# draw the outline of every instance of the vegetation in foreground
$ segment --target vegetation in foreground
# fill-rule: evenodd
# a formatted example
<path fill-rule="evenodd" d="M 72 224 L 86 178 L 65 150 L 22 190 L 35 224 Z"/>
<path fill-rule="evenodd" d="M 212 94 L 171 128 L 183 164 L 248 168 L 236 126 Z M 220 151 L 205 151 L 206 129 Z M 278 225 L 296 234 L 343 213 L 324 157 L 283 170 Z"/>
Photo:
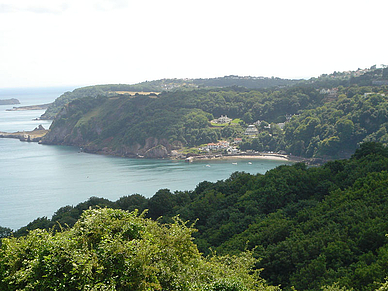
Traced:
<path fill-rule="evenodd" d="M 171 193 L 168 189 L 161 189 L 152 198 L 146 198 L 138 194 L 123 197 L 114 202 L 101 198 L 93 198 L 76 206 L 67 206 L 58 210 L 51 219 L 44 217 L 38 219 L 16 232 L 14 236 L 24 240 L 29 231 L 37 228 L 60 231 L 59 225 L 75 225 L 85 209 L 98 206 L 131 211 L 148 209 L 147 217 L 166 224 L 174 223 L 174 217 L 179 214 L 181 220 L 194 222 L 198 231 L 193 233 L 194 241 L 201 253 L 212 255 L 211 249 L 221 255 L 241 257 L 246 250 L 251 250 L 253 257 L 258 259 L 253 269 L 262 269 L 261 276 L 271 285 L 276 286 L 280 285 L 283 290 L 322 290 L 325 286 L 329 286 L 324 290 L 375 290 L 381 287 L 388 275 L 388 217 L 388 149 L 379 143 L 369 142 L 361 145 L 351 159 L 332 161 L 322 166 L 309 168 L 300 163 L 289 166 L 281 166 L 269 171 L 264 175 L 259 174 L 235 173 L 228 179 L 214 183 L 203 181 L 192 191 L 188 191 Z M 10 229 L 3 229 L 3 237 L 10 234 Z"/>
<path fill-rule="evenodd" d="M 24 237 L 3 239 L 0 255 L 0 290 L 164 290 L 280 290 L 275 287 L 268 287 L 259 276 L 259 272 L 253 269 L 255 260 L 249 251 L 238 256 L 202 256 L 193 242 L 191 235 L 194 230 L 176 217 L 172 224 L 162 224 L 132 212 L 104 208 L 85 211 L 77 223 L 71 228 L 58 232 L 36 229 Z"/>

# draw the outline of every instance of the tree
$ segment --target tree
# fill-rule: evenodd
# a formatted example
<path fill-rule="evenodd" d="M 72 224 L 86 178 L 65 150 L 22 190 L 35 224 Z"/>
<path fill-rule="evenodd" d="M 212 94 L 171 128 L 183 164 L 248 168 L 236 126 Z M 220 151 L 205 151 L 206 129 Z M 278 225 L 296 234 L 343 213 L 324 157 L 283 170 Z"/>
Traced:
<path fill-rule="evenodd" d="M 1 227 L 0 225 L 0 239 L 7 237 L 8 237 L 12 234 L 12 230 L 11 229 L 6 227 Z"/>
<path fill-rule="evenodd" d="M 369 155 L 379 155 L 383 156 L 388 157 L 388 148 L 383 146 L 381 143 L 371 142 L 365 142 L 360 145 L 360 146 L 355 152 L 352 157 L 358 159 L 365 157 Z"/>
<path fill-rule="evenodd" d="M 148 202 L 149 216 L 152 218 L 156 219 L 169 213 L 172 212 L 173 209 L 175 205 L 175 198 L 173 194 L 171 193 L 169 189 L 160 189 L 155 194 L 155 195 L 150 198 Z"/>
<path fill-rule="evenodd" d="M 354 131 L 354 124 L 351 120 L 342 118 L 343 119 L 338 120 L 335 125 L 336 127 L 337 132 L 342 142 L 349 142 L 349 139 L 352 135 Z"/>
<path fill-rule="evenodd" d="M 383 77 L 384 79 L 388 79 L 388 67 L 385 67 L 383 70 Z"/>
<path fill-rule="evenodd" d="M 248 124 L 252 124 L 254 120 L 253 119 L 252 113 L 248 111 L 248 112 L 245 113 L 242 118 L 243 121 Z"/>

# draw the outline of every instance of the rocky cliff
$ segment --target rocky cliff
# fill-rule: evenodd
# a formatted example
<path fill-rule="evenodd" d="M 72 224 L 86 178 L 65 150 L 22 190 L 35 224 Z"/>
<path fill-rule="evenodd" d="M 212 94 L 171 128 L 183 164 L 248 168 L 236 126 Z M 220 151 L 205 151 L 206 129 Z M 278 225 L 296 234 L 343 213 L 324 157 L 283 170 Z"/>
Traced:
<path fill-rule="evenodd" d="M 102 98 L 98 99 L 94 98 L 78 100 L 74 101 L 63 107 L 53 122 L 50 130 L 42 140 L 42 144 L 68 145 L 82 147 L 85 152 L 131 157 L 162 158 L 168 157 L 172 150 L 179 148 L 182 144 L 178 141 L 170 143 L 168 138 L 163 138 L 163 131 L 158 132 L 154 131 L 152 127 L 143 128 L 138 124 L 144 121 L 139 115 L 142 112 L 144 104 L 150 102 L 147 98 L 143 100 L 135 100 L 125 97 L 119 98 Z M 168 126 L 168 124 L 164 124 L 163 127 Z"/>

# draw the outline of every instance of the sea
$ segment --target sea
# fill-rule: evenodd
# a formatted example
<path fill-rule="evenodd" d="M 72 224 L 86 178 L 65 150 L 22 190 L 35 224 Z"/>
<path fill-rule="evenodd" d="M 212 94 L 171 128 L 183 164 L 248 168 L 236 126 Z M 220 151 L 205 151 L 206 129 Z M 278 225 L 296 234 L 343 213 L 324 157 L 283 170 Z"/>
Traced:
<path fill-rule="evenodd" d="M 290 162 L 274 160 L 216 160 L 198 161 L 191 163 L 179 160 L 161 159 L 134 159 L 83 153 L 78 147 L 43 145 L 33 142 L 22 142 L 16 139 L 0 138 L 0 226 L 16 230 L 39 217 L 51 217 L 59 208 L 69 205 L 76 205 L 87 200 L 91 197 L 102 197 L 114 201 L 121 197 L 137 193 L 150 198 L 160 189 L 168 189 L 173 192 L 177 191 L 192 190 L 202 181 L 214 182 L 226 179 L 234 172 L 239 171 L 255 174 L 265 172 L 278 166 Z M 45 110 L 11 111 L 5 111 L 15 106 L 39 105 L 52 102 L 63 93 L 75 89 L 71 87 L 56 87 L 54 88 L 22 88 L 0 89 L 0 99 L 16 98 L 20 101 L 21 105 L 0 105 L 0 131 L 5 132 L 28 131 L 32 130 L 41 124 L 44 128 L 49 128 L 52 121 L 42 120 L 36 120 Z"/>

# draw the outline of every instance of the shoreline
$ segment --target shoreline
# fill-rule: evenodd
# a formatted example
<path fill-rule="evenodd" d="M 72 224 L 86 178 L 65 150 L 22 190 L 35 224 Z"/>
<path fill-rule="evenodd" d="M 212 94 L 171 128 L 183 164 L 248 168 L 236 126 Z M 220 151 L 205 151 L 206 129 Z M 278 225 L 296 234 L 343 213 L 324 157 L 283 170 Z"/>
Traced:
<path fill-rule="evenodd" d="M 284 155 L 276 155 L 264 154 L 262 155 L 232 155 L 224 156 L 221 158 L 226 159 L 256 159 L 271 160 L 275 160 L 290 161 L 290 159 L 288 156 Z"/>
<path fill-rule="evenodd" d="M 309 162 L 309 159 L 304 158 L 295 156 L 291 156 L 282 154 L 274 154 L 261 153 L 257 154 L 248 154 L 226 155 L 206 155 L 192 156 L 185 159 L 188 162 L 192 162 L 204 160 L 210 160 L 223 159 L 236 160 L 240 159 L 245 160 L 249 159 L 254 160 L 274 160 L 278 161 L 301 162 Z"/>
<path fill-rule="evenodd" d="M 258 153 L 254 154 L 250 153 L 248 154 L 222 155 L 223 154 L 205 155 L 198 155 L 186 157 L 182 156 L 175 156 L 170 154 L 169 156 L 161 159 L 181 160 L 183 161 L 190 162 L 212 160 L 223 160 L 221 159 L 230 160 L 262 160 L 285 161 L 294 163 L 301 162 L 312 165 L 317 165 L 325 162 L 318 159 L 305 158 L 297 156 L 293 156 L 282 154 Z M 20 141 L 35 142 L 41 143 L 41 139 L 49 131 L 45 129 L 36 129 L 32 131 L 15 132 L 11 133 L 4 132 L 0 132 L 0 138 L 8 138 L 19 139 Z M 139 155 L 127 156 L 120 155 L 116 153 L 112 152 L 96 151 L 90 151 L 86 148 L 81 151 L 92 154 L 104 155 L 108 155 L 126 158 L 144 159 L 144 157 Z"/>

